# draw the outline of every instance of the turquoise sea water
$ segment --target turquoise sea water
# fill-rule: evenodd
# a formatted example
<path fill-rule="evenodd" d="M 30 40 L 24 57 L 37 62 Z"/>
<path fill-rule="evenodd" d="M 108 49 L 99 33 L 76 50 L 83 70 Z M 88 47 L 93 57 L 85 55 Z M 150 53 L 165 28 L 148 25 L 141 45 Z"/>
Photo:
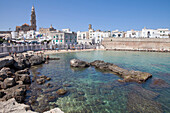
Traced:
<path fill-rule="evenodd" d="M 31 105 L 32 109 L 36 111 L 41 112 L 58 106 L 62 110 L 67 113 L 132 113 L 148 113 L 146 112 L 155 113 L 166 113 L 170 112 L 170 54 L 168 53 L 157 53 L 141 52 L 107 51 L 93 51 L 89 52 L 81 52 L 65 53 L 50 55 L 52 57 L 59 57 L 61 60 L 51 61 L 50 60 L 49 64 L 44 64 L 36 67 L 32 67 L 31 72 L 32 76 L 36 76 L 45 75 L 52 78 L 51 81 L 47 82 L 42 85 L 37 85 L 35 81 L 31 86 L 30 90 L 27 92 L 27 96 L 26 103 Z M 147 72 L 152 73 L 153 77 L 142 84 L 132 83 L 120 83 L 116 80 L 120 78 L 120 77 L 111 73 L 103 72 L 92 67 L 87 68 L 83 69 L 79 69 L 71 68 L 69 61 L 74 58 L 79 59 L 84 61 L 91 62 L 95 60 L 103 60 L 107 62 L 113 63 L 123 68 L 130 70 L 135 70 Z M 163 84 L 167 87 L 155 87 L 152 85 L 153 81 L 158 78 L 163 80 Z M 61 97 L 57 96 L 56 92 L 59 88 L 63 88 L 67 90 L 67 94 Z M 47 83 L 51 83 L 51 87 L 47 87 Z"/>

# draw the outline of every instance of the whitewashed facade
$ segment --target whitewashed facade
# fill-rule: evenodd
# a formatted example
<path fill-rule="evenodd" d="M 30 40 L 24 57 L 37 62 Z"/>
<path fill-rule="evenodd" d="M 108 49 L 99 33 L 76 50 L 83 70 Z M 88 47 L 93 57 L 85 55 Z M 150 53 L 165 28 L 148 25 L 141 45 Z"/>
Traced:
<path fill-rule="evenodd" d="M 52 37 L 52 44 L 63 45 L 72 45 L 77 44 L 77 33 L 73 32 L 67 33 L 69 32 L 57 31 L 52 31 L 50 34 L 51 39 Z"/>
<path fill-rule="evenodd" d="M 111 32 L 111 37 L 116 38 L 124 38 L 125 33 L 117 30 Z"/>
<path fill-rule="evenodd" d="M 140 38 L 141 36 L 141 31 L 140 31 L 130 30 L 132 31 L 127 31 L 125 37 L 128 38 Z"/>

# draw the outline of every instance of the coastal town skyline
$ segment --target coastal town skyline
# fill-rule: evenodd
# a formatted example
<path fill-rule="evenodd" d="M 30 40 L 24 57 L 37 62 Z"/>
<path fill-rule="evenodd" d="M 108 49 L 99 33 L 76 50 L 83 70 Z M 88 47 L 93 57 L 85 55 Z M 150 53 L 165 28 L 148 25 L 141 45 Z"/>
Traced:
<path fill-rule="evenodd" d="M 9 1 L 1 1 L 2 7 L 1 6 L 2 16 L 3 14 L 7 15 L 0 19 L 2 23 L 1 22 L 0 30 L 4 30 L 5 31 L 10 30 L 15 31 L 15 26 L 17 25 L 21 25 L 24 23 L 30 23 L 30 16 L 31 14 L 30 9 L 34 4 L 37 16 L 37 30 L 41 27 L 47 28 L 52 24 L 55 28 L 59 29 L 68 28 L 72 29 L 74 31 L 83 31 L 87 30 L 87 26 L 88 24 L 92 24 L 94 29 L 100 29 L 104 31 L 108 31 L 108 30 L 112 31 L 117 29 L 121 31 L 125 31 L 133 29 L 136 30 L 140 30 L 145 27 L 148 28 L 154 29 L 163 28 L 170 28 L 169 26 L 168 19 L 170 16 L 167 12 L 168 12 L 168 7 L 167 7 L 170 2 L 169 2 L 165 0 L 160 4 L 159 3 L 160 1 L 156 1 L 153 3 L 156 7 L 159 4 L 160 8 L 159 7 L 159 12 L 164 12 L 165 15 L 160 18 L 159 16 L 164 14 L 158 13 L 156 14 L 157 11 L 152 9 L 155 9 L 155 7 L 149 7 L 153 10 L 152 11 L 148 10 L 148 12 L 144 13 L 148 8 L 146 7 L 152 2 L 150 1 L 146 3 L 148 4 L 145 4 L 145 8 L 137 8 L 137 6 L 134 6 L 134 7 L 127 10 L 128 11 L 122 10 L 124 9 L 117 11 L 120 13 L 115 12 L 111 9 L 115 9 L 115 7 L 113 8 L 107 8 L 105 5 L 107 4 L 102 1 L 100 1 L 95 3 L 94 0 L 91 4 L 95 6 L 93 8 L 92 6 L 87 4 L 88 8 L 83 8 L 76 11 L 75 10 L 81 7 L 77 4 L 83 3 L 88 4 L 83 2 L 73 1 L 73 6 L 68 8 L 67 6 L 64 10 L 62 9 L 63 3 L 66 7 L 70 2 L 64 4 L 63 2 L 59 1 L 56 2 L 52 1 L 47 5 L 51 5 L 51 7 L 45 8 L 43 7 L 46 2 L 44 1 L 41 2 L 32 0 L 32 1 L 27 3 L 26 1 L 23 2 L 19 0 L 14 3 L 12 0 L 9 4 L 10 8 L 11 9 L 5 8 L 4 4 Z M 104 7 L 102 9 L 98 9 L 102 2 Z M 58 3 L 57 8 L 52 6 L 55 6 L 51 3 Z M 126 20 L 120 17 L 123 16 L 121 17 L 127 16 Z M 121 2 L 124 7 L 126 2 Z M 132 2 L 134 3 L 129 6 L 134 5 L 138 2 Z M 135 9 L 138 9 L 138 14 L 136 13 Z M 135 24 L 139 19 L 140 23 Z M 76 4 L 78 8 L 73 8 Z M 109 1 L 106 3 L 114 3 L 110 1 Z M 134 16 L 128 12 L 132 12 Z M 146 17 L 150 12 L 150 16 Z M 18 2 L 22 3 L 18 5 L 17 4 Z M 12 13 L 14 12 L 19 12 L 17 13 Z M 129 13 L 127 15 L 125 12 Z M 119 16 L 114 16 L 112 15 L 117 15 Z M 141 19 L 138 17 L 143 17 Z M 156 21 L 160 21 L 156 23 L 155 24 Z M 60 8 L 62 11 L 59 11 Z M 112 11 L 112 13 L 109 12 Z M 153 18 L 153 20 L 150 19 Z M 126 4 L 127 5 L 130 3 Z M 11 5 L 13 4 L 14 6 Z M 26 4 L 24 5 L 21 4 Z M 95 9 L 97 8 L 98 10 Z M 88 17 L 87 15 L 88 12 Z M 11 18 L 8 17 L 13 17 Z M 144 20 L 149 20 L 147 21 Z"/>

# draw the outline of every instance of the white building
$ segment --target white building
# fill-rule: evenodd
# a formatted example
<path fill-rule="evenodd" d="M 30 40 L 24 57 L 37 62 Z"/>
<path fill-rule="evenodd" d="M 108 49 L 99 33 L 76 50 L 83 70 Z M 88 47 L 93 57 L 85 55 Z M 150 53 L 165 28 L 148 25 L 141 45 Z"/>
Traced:
<path fill-rule="evenodd" d="M 78 31 L 77 33 L 78 41 L 78 43 L 86 44 L 84 43 L 89 44 L 100 44 L 104 39 L 105 38 L 111 37 L 111 32 L 110 31 L 106 31 L 96 30 L 96 32 L 93 28 L 92 30 L 92 26 L 93 25 L 89 24 L 89 28 L 87 32 L 82 32 Z"/>
<path fill-rule="evenodd" d="M 160 38 L 160 33 L 159 35 L 158 30 L 151 29 L 147 29 L 145 28 L 141 30 L 143 31 L 142 32 L 141 37 L 144 38 Z"/>
<path fill-rule="evenodd" d="M 78 31 L 77 34 L 77 40 L 78 44 L 86 44 L 87 45 L 92 44 L 92 37 L 90 40 L 89 36 L 89 32 L 87 31 L 88 32 L 84 32 Z"/>
<path fill-rule="evenodd" d="M 168 29 L 157 29 L 157 33 L 158 32 L 160 36 L 158 37 L 163 38 L 170 38 L 170 30 Z"/>
<path fill-rule="evenodd" d="M 50 36 L 52 39 L 52 44 L 63 45 L 70 45 L 71 44 L 72 45 L 77 44 L 77 33 L 71 31 L 67 32 L 68 31 L 62 32 L 64 31 L 60 31 L 56 30 L 58 31 L 51 31 Z"/>
<path fill-rule="evenodd" d="M 124 38 L 125 33 L 117 30 L 111 32 L 111 37 L 118 38 Z"/>
<path fill-rule="evenodd" d="M 141 36 L 141 31 L 136 31 L 132 29 L 131 31 L 127 31 L 125 37 L 128 38 L 140 38 Z"/>

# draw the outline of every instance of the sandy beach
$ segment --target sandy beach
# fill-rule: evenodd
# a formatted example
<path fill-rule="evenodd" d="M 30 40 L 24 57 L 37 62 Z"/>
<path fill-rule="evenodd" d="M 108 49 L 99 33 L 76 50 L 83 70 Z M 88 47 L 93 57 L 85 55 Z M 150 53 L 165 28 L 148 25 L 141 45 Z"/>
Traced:
<path fill-rule="evenodd" d="M 106 50 L 104 49 L 85 49 L 81 50 L 57 50 L 59 51 L 55 50 L 47 50 L 42 52 L 46 55 L 51 54 L 62 53 L 73 52 L 77 52 L 90 51 L 102 50 Z M 41 52 L 43 51 L 39 51 L 37 52 Z"/>

